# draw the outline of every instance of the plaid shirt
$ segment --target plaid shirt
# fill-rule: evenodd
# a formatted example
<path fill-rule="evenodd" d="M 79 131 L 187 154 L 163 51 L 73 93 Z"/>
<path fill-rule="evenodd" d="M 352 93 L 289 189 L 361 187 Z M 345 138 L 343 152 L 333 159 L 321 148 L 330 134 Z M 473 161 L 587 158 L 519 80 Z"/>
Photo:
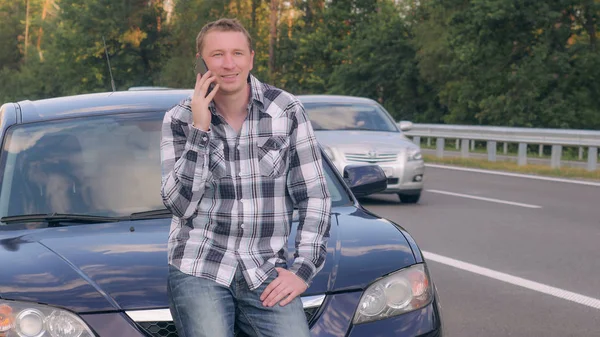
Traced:
<path fill-rule="evenodd" d="M 326 256 L 326 243 L 329 236 L 331 201 L 324 175 L 320 151 L 309 120 L 300 101 L 290 94 L 261 82 L 250 75 L 251 95 L 247 117 L 238 134 L 229 126 L 211 103 L 212 122 L 208 133 L 192 127 L 192 118 L 189 98 L 169 110 L 164 117 L 161 146 L 162 176 L 161 192 L 164 204 L 173 214 L 168 243 L 169 263 L 188 274 L 210 279 L 227 286 L 231 284 L 236 268 L 240 267 L 251 290 L 258 288 L 273 270 L 276 263 L 286 262 L 288 253 L 287 246 L 294 206 L 298 208 L 299 222 L 295 245 L 294 263 L 288 268 L 308 284 L 322 267 Z"/>

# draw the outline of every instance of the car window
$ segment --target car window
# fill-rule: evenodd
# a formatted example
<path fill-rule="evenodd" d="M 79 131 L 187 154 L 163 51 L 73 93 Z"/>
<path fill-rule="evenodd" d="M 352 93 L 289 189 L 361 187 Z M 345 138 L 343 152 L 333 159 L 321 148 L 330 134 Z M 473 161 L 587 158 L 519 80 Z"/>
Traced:
<path fill-rule="evenodd" d="M 0 217 L 17 215 L 59 213 L 72 213 L 107 216 L 124 216 L 132 213 L 164 208 L 160 194 L 161 171 L 160 164 L 160 150 L 161 126 L 164 113 L 128 114 L 81 118 L 13 126 L 7 132 L 2 152 L 0 192 Z M 350 199 L 331 169 L 326 167 L 327 180 L 334 204 L 347 204 Z"/>
<path fill-rule="evenodd" d="M 375 131 L 398 132 L 395 122 L 383 108 L 374 104 L 346 104 L 324 103 L 305 103 L 304 105 L 314 130 L 362 130 Z"/>

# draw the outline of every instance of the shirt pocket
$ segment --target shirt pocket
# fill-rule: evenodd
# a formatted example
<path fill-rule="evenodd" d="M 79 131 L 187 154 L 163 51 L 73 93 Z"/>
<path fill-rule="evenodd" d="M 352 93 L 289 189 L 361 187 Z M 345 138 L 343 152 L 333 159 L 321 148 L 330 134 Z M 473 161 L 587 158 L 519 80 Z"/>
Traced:
<path fill-rule="evenodd" d="M 211 180 L 218 180 L 224 177 L 229 176 L 228 169 L 228 162 L 226 159 L 226 152 L 225 143 L 220 140 L 211 140 L 209 144 L 209 170 L 212 176 Z"/>
<path fill-rule="evenodd" d="M 285 136 L 272 136 L 270 137 L 262 137 L 258 139 L 258 154 L 260 174 L 267 177 L 276 178 L 281 176 L 286 172 L 287 166 L 289 147 L 289 138 Z"/>

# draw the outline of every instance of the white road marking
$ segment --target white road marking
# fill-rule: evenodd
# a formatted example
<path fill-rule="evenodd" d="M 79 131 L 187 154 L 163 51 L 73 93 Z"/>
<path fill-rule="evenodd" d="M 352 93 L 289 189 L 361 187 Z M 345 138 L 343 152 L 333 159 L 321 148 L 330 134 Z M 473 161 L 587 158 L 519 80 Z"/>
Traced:
<path fill-rule="evenodd" d="M 482 197 L 470 195 L 451 192 L 443 191 L 439 190 L 427 189 L 426 192 L 441 194 L 466 198 L 485 201 L 492 202 L 517 206 L 528 208 L 532 208 L 537 209 L 542 208 L 541 206 L 521 203 L 497 199 Z"/>
<path fill-rule="evenodd" d="M 563 299 L 590 307 L 596 309 L 600 309 L 600 299 L 594 298 L 573 292 L 554 287 L 522 278 L 493 270 L 458 260 L 443 256 L 434 253 L 422 251 L 426 259 L 484 276 L 518 286 Z"/>
<path fill-rule="evenodd" d="M 561 182 L 575 184 L 600 187 L 600 182 L 596 182 L 588 181 L 567 179 L 559 178 L 545 177 L 533 175 L 522 174 L 505 172 L 488 170 L 476 169 L 459 167 L 434 164 L 425 164 L 426 167 L 438 168 L 470 172 L 482 173 L 487 174 L 500 175 L 513 177 L 533 179 L 557 182 Z"/>

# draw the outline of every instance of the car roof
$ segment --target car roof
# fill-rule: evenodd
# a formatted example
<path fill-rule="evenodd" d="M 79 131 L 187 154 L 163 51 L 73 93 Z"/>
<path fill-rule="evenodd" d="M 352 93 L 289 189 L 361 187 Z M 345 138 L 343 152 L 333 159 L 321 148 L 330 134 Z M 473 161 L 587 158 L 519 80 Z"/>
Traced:
<path fill-rule="evenodd" d="M 131 112 L 166 111 L 173 106 L 191 95 L 194 90 L 188 89 L 143 88 L 146 90 L 134 90 L 83 94 L 36 100 L 26 100 L 17 102 L 21 111 L 22 123 L 42 121 L 47 120 L 116 113 Z M 374 100 L 363 97 L 339 95 L 297 95 L 302 103 L 334 103 L 351 104 L 355 103 L 376 104 Z"/>
<path fill-rule="evenodd" d="M 354 103 L 373 104 L 378 103 L 371 99 L 364 97 L 351 96 L 339 95 L 299 95 L 297 96 L 301 101 L 303 103 L 343 103 L 350 104 Z"/>
<path fill-rule="evenodd" d="M 192 94 L 193 90 L 189 89 L 175 89 L 171 90 L 157 89 L 159 90 L 127 91 L 108 92 L 85 94 L 45 99 L 32 101 L 28 100 L 17 102 L 20 108 L 23 123 L 40 121 L 54 119 L 128 112 L 166 111 L 171 107 L 188 97 Z"/>

